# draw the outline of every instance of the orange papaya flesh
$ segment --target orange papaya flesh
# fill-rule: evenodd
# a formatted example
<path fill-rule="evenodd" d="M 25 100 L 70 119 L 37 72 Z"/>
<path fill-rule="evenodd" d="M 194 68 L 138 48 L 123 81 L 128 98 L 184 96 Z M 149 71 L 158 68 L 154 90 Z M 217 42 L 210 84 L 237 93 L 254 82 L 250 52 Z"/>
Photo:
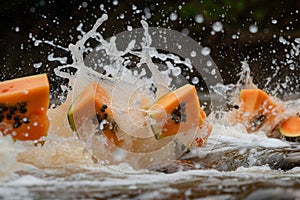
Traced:
<path fill-rule="evenodd" d="M 47 116 L 47 112 L 49 104 L 49 82 L 46 74 L 41 74 L 39 75 L 34 75 L 15 79 L 6 81 L 0 83 L 0 131 L 4 136 L 9 134 L 16 140 L 37 140 L 46 135 L 48 130 L 49 125 L 49 121 Z"/>
<path fill-rule="evenodd" d="M 236 117 L 236 122 L 243 123 L 246 127 L 248 132 L 252 132 L 256 131 L 266 123 L 272 123 L 276 115 L 283 111 L 278 109 L 278 105 L 271 100 L 268 94 L 260 89 L 245 89 L 240 92 L 237 114 Z"/>
<path fill-rule="evenodd" d="M 198 126 L 204 123 L 204 119 L 206 116 L 204 112 L 200 107 L 200 104 L 195 87 L 189 84 L 187 84 L 174 91 L 169 93 L 162 97 L 149 108 L 148 111 L 150 118 L 154 121 L 151 125 L 152 130 L 157 140 L 158 139 L 169 136 L 175 135 L 180 132 L 185 132 L 190 129 Z"/>
<path fill-rule="evenodd" d="M 292 116 L 281 123 L 279 127 L 279 131 L 283 136 L 290 137 L 299 137 L 300 135 L 300 117 L 298 116 Z"/>
<path fill-rule="evenodd" d="M 90 83 L 73 103 L 70 107 L 68 113 L 68 120 L 72 130 L 76 131 L 80 128 L 85 128 L 84 126 L 90 122 L 97 126 L 96 130 L 100 133 L 102 132 L 108 140 L 110 142 L 117 145 L 121 142 L 118 138 L 115 132 L 117 127 L 113 119 L 112 112 L 110 105 L 111 105 L 110 98 L 106 90 L 102 87 L 95 81 Z"/>

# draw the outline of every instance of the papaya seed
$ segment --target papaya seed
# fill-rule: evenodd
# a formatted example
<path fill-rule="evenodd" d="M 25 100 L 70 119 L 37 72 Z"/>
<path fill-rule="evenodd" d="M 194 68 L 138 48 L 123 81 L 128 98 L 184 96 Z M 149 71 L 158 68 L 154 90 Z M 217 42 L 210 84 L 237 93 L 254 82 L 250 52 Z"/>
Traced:
<path fill-rule="evenodd" d="M 19 111 L 21 112 L 19 113 L 26 113 L 27 112 L 27 108 L 25 107 L 20 107 Z"/>
<path fill-rule="evenodd" d="M 15 121 L 20 121 L 21 120 L 21 116 L 20 115 L 16 115 L 14 118 Z"/>
<path fill-rule="evenodd" d="M 6 118 L 7 120 L 11 120 L 12 118 L 12 114 L 11 113 L 7 113 Z"/>
<path fill-rule="evenodd" d="M 239 106 L 238 105 L 234 105 L 233 108 L 235 109 L 239 109 Z"/>
<path fill-rule="evenodd" d="M 2 122 L 4 118 L 4 117 L 3 113 L 0 113 L 0 122 Z"/>

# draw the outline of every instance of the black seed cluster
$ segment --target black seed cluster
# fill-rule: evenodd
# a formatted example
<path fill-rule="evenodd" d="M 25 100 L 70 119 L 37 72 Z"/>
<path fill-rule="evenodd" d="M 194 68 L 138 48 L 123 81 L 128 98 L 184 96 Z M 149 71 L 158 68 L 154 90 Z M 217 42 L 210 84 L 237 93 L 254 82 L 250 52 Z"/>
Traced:
<path fill-rule="evenodd" d="M 99 112 L 96 113 L 96 119 L 99 124 L 104 120 L 106 120 L 108 118 L 108 114 L 106 113 L 107 105 L 103 104 L 101 108 L 100 107 Z"/>
<path fill-rule="evenodd" d="M 155 95 L 157 91 L 157 88 L 152 82 L 150 89 L 150 91 L 154 93 Z"/>
<path fill-rule="evenodd" d="M 29 118 L 23 115 L 27 113 L 27 106 L 26 102 L 20 102 L 15 105 L 10 106 L 6 104 L 2 103 L 0 103 L 0 122 L 4 122 L 2 121 L 5 120 L 12 121 L 13 127 L 15 129 L 20 128 L 23 123 L 26 124 L 30 122 Z"/>
<path fill-rule="evenodd" d="M 109 117 L 107 113 L 106 114 L 106 110 L 108 107 L 107 105 L 103 104 L 102 106 L 97 112 L 94 118 L 93 117 L 93 122 L 94 124 L 98 123 L 99 125 L 97 129 L 97 133 L 99 134 L 103 132 L 100 132 L 100 130 L 102 131 L 107 128 L 112 129 L 116 129 L 117 127 L 116 123 L 112 121 L 109 121 L 108 118 Z M 104 128 L 100 127 L 101 122 L 103 122 L 103 120 L 106 120 L 106 123 L 103 123 L 103 127 Z"/>
<path fill-rule="evenodd" d="M 180 123 L 181 122 L 185 123 L 187 119 L 185 107 L 185 103 L 183 102 L 179 104 L 171 114 L 171 118 L 175 123 L 176 124 Z"/>

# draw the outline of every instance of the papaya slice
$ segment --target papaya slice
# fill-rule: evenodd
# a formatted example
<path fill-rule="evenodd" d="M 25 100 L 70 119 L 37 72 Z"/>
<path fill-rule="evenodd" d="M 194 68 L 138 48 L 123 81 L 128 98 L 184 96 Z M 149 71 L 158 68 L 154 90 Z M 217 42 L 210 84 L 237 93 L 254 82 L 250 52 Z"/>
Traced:
<path fill-rule="evenodd" d="M 0 131 L 4 136 L 9 134 L 16 140 L 38 140 L 43 136 L 47 135 L 49 125 L 49 121 L 47 116 L 47 112 L 49 104 L 49 84 L 48 79 L 46 74 L 40 74 L 6 81 L 0 83 Z"/>
<path fill-rule="evenodd" d="M 237 110 L 237 113 L 235 121 L 238 122 L 243 123 L 247 129 L 248 132 L 252 132 L 256 131 L 260 128 L 267 123 L 272 123 L 276 115 L 283 110 L 279 109 L 278 105 L 271 100 L 268 94 L 260 89 L 243 89 L 240 93 L 238 105 L 236 106 Z"/>
<path fill-rule="evenodd" d="M 89 123 L 91 120 L 96 127 L 99 132 L 102 131 L 110 142 L 117 144 L 120 142 L 117 137 L 115 131 L 117 127 L 113 119 L 112 114 L 110 98 L 106 90 L 102 87 L 95 81 L 86 87 L 80 95 L 73 103 L 70 107 L 67 116 L 68 116 L 68 120 L 72 130 L 76 131 L 80 128 L 86 128 L 85 125 Z"/>
<path fill-rule="evenodd" d="M 163 138 L 169 136 L 175 135 L 180 132 L 185 132 L 192 128 L 198 127 L 204 123 L 204 119 L 206 116 L 204 111 L 200 108 L 200 104 L 195 87 L 189 84 L 186 84 L 178 89 L 162 97 L 149 108 L 148 111 L 150 117 L 153 121 L 151 124 L 151 128 L 157 140 L 158 139 Z"/>
<path fill-rule="evenodd" d="M 280 124 L 279 131 L 283 136 L 290 137 L 299 137 L 300 135 L 300 117 L 298 116 L 292 116 L 284 121 Z"/>

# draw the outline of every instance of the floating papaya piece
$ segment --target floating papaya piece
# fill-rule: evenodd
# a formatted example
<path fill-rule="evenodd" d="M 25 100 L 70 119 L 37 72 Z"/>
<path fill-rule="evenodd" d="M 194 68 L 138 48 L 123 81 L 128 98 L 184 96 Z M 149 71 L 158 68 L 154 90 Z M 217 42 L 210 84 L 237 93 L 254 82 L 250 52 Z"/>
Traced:
<path fill-rule="evenodd" d="M 102 131 L 109 140 L 111 142 L 115 144 L 120 143 L 116 135 L 115 130 L 117 128 L 112 116 L 112 111 L 110 105 L 111 105 L 110 98 L 106 90 L 102 87 L 95 81 L 86 87 L 82 93 L 77 98 L 70 107 L 67 115 L 69 123 L 72 129 L 72 130 L 76 131 L 80 128 L 88 128 L 84 126 L 92 121 L 95 126 L 98 126 L 98 131 Z"/>
<path fill-rule="evenodd" d="M 49 104 L 49 84 L 48 79 L 46 74 L 40 74 L 6 81 L 0 83 L 0 131 L 4 135 L 11 134 L 14 139 L 19 140 L 37 140 L 46 135 L 48 130 L 49 125 L 49 121 L 47 116 L 47 112 Z"/>
<path fill-rule="evenodd" d="M 279 109 L 278 105 L 271 100 L 268 94 L 260 89 L 245 89 L 240 92 L 239 101 L 237 106 L 237 113 L 235 118 L 235 122 L 239 122 L 244 124 L 248 132 L 252 132 L 256 131 L 261 127 L 267 123 L 272 123 L 275 117 L 278 113 L 282 112 L 282 109 Z"/>
<path fill-rule="evenodd" d="M 292 116 L 281 123 L 279 127 L 279 131 L 283 136 L 290 137 L 299 137 L 300 135 L 300 117 L 298 116 Z"/>
<path fill-rule="evenodd" d="M 180 132 L 185 132 L 193 128 L 198 127 L 204 123 L 204 119 L 206 116 L 204 112 L 200 107 L 199 101 L 195 87 L 189 84 L 187 84 L 174 91 L 169 93 L 161 98 L 151 106 L 148 110 L 150 118 L 153 119 L 153 123 L 151 125 L 152 130 L 156 138 L 158 139 L 169 136 L 175 135 Z"/>

